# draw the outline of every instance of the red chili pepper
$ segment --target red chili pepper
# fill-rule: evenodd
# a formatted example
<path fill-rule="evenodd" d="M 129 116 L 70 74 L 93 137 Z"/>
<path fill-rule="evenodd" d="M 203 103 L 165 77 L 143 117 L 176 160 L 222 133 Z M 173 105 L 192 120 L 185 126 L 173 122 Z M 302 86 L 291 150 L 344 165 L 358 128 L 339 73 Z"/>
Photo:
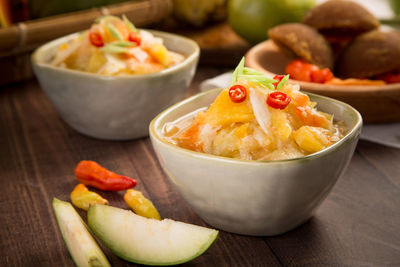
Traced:
<path fill-rule="evenodd" d="M 277 80 L 277 82 L 273 83 L 274 87 L 276 88 L 280 82 L 285 76 L 286 75 L 276 75 L 272 78 L 275 80 Z"/>
<path fill-rule="evenodd" d="M 271 107 L 277 109 L 285 109 L 287 105 L 291 102 L 291 98 L 286 94 L 282 92 L 276 91 L 271 93 L 270 93 L 267 98 L 266 103 Z"/>
<path fill-rule="evenodd" d="M 108 191 L 118 191 L 128 189 L 136 186 L 137 182 L 132 178 L 126 176 L 122 176 L 108 170 L 103 167 L 97 163 L 93 161 L 84 161 L 79 162 L 74 171 L 78 181 L 88 186 L 91 186 L 101 190 Z"/>
<path fill-rule="evenodd" d="M 387 73 L 376 76 L 375 78 L 379 80 L 382 80 L 388 83 L 400 83 L 400 70 L 397 70 Z"/>
<path fill-rule="evenodd" d="M 101 34 L 96 32 L 90 32 L 89 35 L 89 39 L 92 45 L 97 46 L 95 47 L 100 47 L 104 46 L 105 43 L 104 42 L 103 38 Z"/>
<path fill-rule="evenodd" d="M 128 40 L 137 44 L 137 46 L 140 46 L 141 42 L 141 38 L 139 34 L 138 36 L 138 34 L 134 32 L 130 32 L 128 38 Z"/>
<path fill-rule="evenodd" d="M 319 83 L 324 83 L 334 78 L 334 76 L 331 71 L 327 68 L 322 69 L 316 70 L 311 72 L 311 78 L 312 82 Z"/>
<path fill-rule="evenodd" d="M 302 60 L 298 59 L 291 61 L 288 65 L 287 65 L 285 70 L 286 74 L 289 74 L 292 79 L 309 82 L 311 82 L 311 79 L 312 65 Z"/>
<path fill-rule="evenodd" d="M 245 87 L 241 85 L 232 85 L 234 86 L 230 87 L 229 92 L 230 99 L 235 103 L 239 103 L 244 101 L 245 100 L 247 95 L 247 91 Z"/>
<path fill-rule="evenodd" d="M 334 76 L 331 71 L 327 68 L 321 69 L 318 66 L 311 64 L 299 59 L 295 59 L 287 65 L 285 70 L 287 74 L 289 74 L 292 79 L 309 82 L 320 83 L 324 83 L 334 78 Z"/>

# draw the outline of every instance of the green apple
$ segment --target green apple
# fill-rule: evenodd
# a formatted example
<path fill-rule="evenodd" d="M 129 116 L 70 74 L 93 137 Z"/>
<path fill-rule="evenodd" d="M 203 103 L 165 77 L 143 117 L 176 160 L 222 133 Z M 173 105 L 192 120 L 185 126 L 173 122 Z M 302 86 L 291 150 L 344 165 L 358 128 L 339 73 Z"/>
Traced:
<path fill-rule="evenodd" d="M 301 20 L 306 12 L 315 5 L 316 0 L 250 0 L 230 0 L 228 6 L 228 21 L 232 28 L 241 36 L 252 43 L 257 43 L 267 39 L 267 33 L 268 29 L 279 24 L 290 22 L 297 22 Z"/>
<path fill-rule="evenodd" d="M 389 2 L 391 7 L 392 7 L 393 10 L 396 15 L 400 15 L 400 0 L 390 0 Z"/>
<path fill-rule="evenodd" d="M 92 267 L 111 266 L 99 246 L 89 232 L 85 224 L 79 215 L 69 202 L 65 202 L 58 199 L 54 198 L 52 202 L 53 209 L 55 213 L 58 224 L 67 247 L 74 261 L 78 267 L 88 266 Z"/>
<path fill-rule="evenodd" d="M 101 241 L 105 245 L 115 254 L 125 260 L 141 264 L 152 265 L 170 265 L 183 263 L 192 260 L 207 250 L 213 243 L 217 239 L 218 231 L 211 229 L 168 219 L 160 221 L 139 216 L 130 211 L 104 205 L 97 204 L 90 207 L 88 211 L 88 224 L 94 233 Z"/>

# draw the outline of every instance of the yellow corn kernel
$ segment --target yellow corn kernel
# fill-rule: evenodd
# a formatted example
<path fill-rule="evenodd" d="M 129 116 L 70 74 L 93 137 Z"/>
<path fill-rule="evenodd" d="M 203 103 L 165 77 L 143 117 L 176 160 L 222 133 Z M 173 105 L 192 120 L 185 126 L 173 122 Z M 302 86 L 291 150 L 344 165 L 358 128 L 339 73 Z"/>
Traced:
<path fill-rule="evenodd" d="M 153 204 L 150 200 L 143 196 L 142 192 L 132 189 L 128 189 L 125 194 L 124 197 L 125 202 L 126 202 L 131 209 L 138 215 L 148 218 L 152 218 L 154 219 L 161 220 L 161 217 L 159 213 Z"/>
<path fill-rule="evenodd" d="M 293 133 L 293 134 L 295 141 L 299 147 L 306 151 L 310 153 L 314 153 L 319 151 L 323 149 L 329 145 L 329 140 L 326 134 L 325 135 L 326 130 L 322 128 L 309 126 L 303 126 Z"/>
<path fill-rule="evenodd" d="M 172 60 L 170 55 L 167 49 L 164 45 L 158 44 L 153 46 L 149 49 L 150 54 L 160 63 L 165 66 L 169 66 L 171 64 Z"/>

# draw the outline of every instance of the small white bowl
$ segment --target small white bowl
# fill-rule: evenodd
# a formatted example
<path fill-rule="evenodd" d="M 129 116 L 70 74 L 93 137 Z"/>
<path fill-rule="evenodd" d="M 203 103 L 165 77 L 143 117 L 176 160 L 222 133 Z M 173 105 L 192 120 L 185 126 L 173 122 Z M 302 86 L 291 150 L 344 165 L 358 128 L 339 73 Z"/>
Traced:
<path fill-rule="evenodd" d="M 123 140 L 141 137 L 148 135 L 148 127 L 151 119 L 164 109 L 182 99 L 194 75 L 199 56 L 199 47 L 195 42 L 187 38 L 168 33 L 156 31 L 149 31 L 157 37 L 161 37 L 169 50 L 183 54 L 186 58 L 183 62 L 159 72 L 141 75 L 107 76 L 51 66 L 49 63 L 59 45 L 77 37 L 81 33 L 75 33 L 52 41 L 38 48 L 32 55 L 33 68 L 42 88 L 62 118 L 73 128 L 79 132 L 92 137 L 111 140 Z"/>
<path fill-rule="evenodd" d="M 209 105 L 213 102 L 220 90 L 216 89 L 189 98 L 167 109 L 157 116 L 150 124 L 150 135 L 153 146 L 164 170 L 183 197 L 191 206 L 206 222 L 215 227 L 227 231 L 246 235 L 267 236 L 280 234 L 288 231 L 307 221 L 332 189 L 337 180 L 347 167 L 355 149 L 360 133 L 362 125 L 361 115 L 353 108 L 346 104 L 330 98 L 309 94 L 312 101 L 317 101 L 319 110 L 333 114 L 336 119 L 344 121 L 349 131 L 340 141 L 321 151 L 307 156 L 295 159 L 274 161 L 252 161 L 227 158 L 196 152 L 178 147 L 167 142 L 161 133 L 166 122 L 171 122 L 184 115 Z"/>

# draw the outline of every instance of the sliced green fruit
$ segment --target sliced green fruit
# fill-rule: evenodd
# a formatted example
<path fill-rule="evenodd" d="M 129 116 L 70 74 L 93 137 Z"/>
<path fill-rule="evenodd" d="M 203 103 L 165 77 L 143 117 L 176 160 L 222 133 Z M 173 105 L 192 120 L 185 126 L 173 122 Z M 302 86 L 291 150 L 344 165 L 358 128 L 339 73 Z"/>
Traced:
<path fill-rule="evenodd" d="M 218 237 L 218 231 L 203 227 L 167 219 L 160 221 L 139 216 L 130 211 L 109 206 L 96 204 L 90 207 L 88 211 L 88 225 L 99 239 L 113 252 L 118 256 L 128 261 L 149 265 L 170 265 L 183 263 L 192 260 L 207 250 Z"/>
<path fill-rule="evenodd" d="M 78 267 L 85 266 L 96 267 L 107 266 L 111 266 L 99 246 L 89 232 L 84 222 L 70 203 L 62 201 L 56 198 L 53 198 L 52 206 L 55 213 L 60 230 L 69 251 L 74 261 Z"/>

